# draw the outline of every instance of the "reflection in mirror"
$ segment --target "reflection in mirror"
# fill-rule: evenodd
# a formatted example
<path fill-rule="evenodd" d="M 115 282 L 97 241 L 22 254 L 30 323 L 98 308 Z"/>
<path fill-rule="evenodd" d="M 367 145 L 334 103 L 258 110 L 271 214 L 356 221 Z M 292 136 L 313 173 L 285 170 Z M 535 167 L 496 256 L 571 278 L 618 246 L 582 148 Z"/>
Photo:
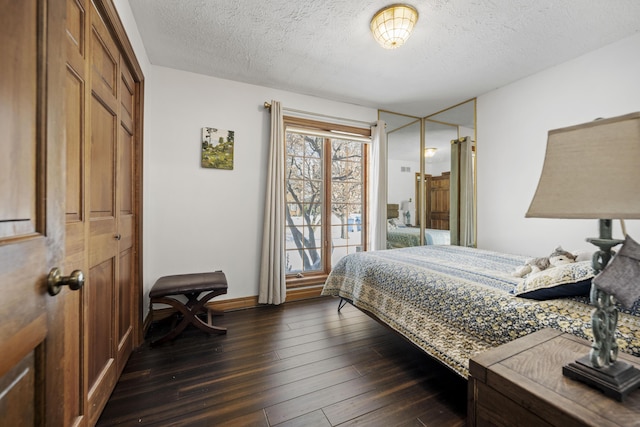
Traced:
<path fill-rule="evenodd" d="M 450 141 L 457 138 L 457 128 L 451 124 L 425 120 L 425 147 L 423 151 L 424 171 L 422 182 L 419 173 L 416 177 L 416 198 L 424 208 L 425 244 L 450 244 L 450 182 L 451 160 L 451 145 Z M 424 205 L 422 203 L 424 197 Z"/>
<path fill-rule="evenodd" d="M 379 110 L 379 118 L 387 123 L 388 156 L 387 231 L 387 248 L 394 248 L 427 244 L 450 244 L 468 246 L 476 246 L 475 152 L 476 101 L 473 99 L 423 118 Z"/>
<path fill-rule="evenodd" d="M 414 177 L 420 171 L 421 123 L 421 118 L 381 111 L 379 117 L 387 123 L 387 176 L 387 248 L 394 248 L 421 245 L 420 229 L 418 223 L 419 219 L 417 206 L 415 200 Z"/>
<path fill-rule="evenodd" d="M 475 208 L 476 204 L 475 175 L 475 98 L 425 118 L 425 146 L 436 148 L 436 155 L 424 158 L 425 183 L 422 188 L 424 188 L 426 236 L 437 234 L 436 230 L 450 230 L 449 237 L 451 245 L 476 246 L 476 221 Z M 437 158 L 439 152 L 443 155 Z"/>

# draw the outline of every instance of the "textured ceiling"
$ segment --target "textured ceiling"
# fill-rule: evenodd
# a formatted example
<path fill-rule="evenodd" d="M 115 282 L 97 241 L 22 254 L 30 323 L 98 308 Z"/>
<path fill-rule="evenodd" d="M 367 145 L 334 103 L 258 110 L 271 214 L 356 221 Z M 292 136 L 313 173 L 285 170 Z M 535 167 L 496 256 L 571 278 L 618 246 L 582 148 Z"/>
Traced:
<path fill-rule="evenodd" d="M 369 22 L 375 12 L 394 1 L 320 0 L 129 0 L 149 58 L 152 64 L 228 79 L 413 115 L 424 116 L 639 32 L 640 28 L 640 0 L 434 0 L 408 1 L 419 11 L 419 18 L 413 34 L 405 45 L 395 50 L 385 50 L 374 41 L 369 30 Z"/>

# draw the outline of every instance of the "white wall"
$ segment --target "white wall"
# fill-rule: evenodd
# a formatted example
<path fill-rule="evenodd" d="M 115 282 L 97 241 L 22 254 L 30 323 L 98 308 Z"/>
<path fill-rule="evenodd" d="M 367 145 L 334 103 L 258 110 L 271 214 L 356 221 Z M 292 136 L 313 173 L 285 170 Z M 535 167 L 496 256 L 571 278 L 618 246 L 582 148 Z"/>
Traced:
<path fill-rule="evenodd" d="M 388 168 L 387 172 L 388 176 L 387 179 L 388 183 L 387 196 L 388 203 L 394 203 L 399 204 L 410 199 L 415 199 L 415 174 L 420 172 L 420 167 L 419 162 L 415 162 L 404 160 L 399 160 L 389 159 L 387 164 Z M 406 167 L 410 168 L 410 172 L 402 172 L 402 167 Z"/>
<path fill-rule="evenodd" d="M 144 74 L 146 75 L 148 70 L 151 65 L 148 58 L 132 12 L 128 0 L 114 0 L 114 4 L 124 27 L 130 42 L 133 48 Z"/>
<path fill-rule="evenodd" d="M 425 169 L 425 173 L 434 176 L 434 177 L 442 175 L 443 172 L 448 172 L 451 170 L 451 166 L 450 153 L 438 157 L 442 160 L 434 161 L 428 160 Z M 439 154 L 445 154 L 443 153 L 438 153 L 436 156 Z"/>
<path fill-rule="evenodd" d="M 559 243 L 566 249 L 594 250 L 596 248 L 583 240 L 587 237 L 598 237 L 598 220 L 524 219 L 525 214 L 535 191 L 542 167 L 548 130 L 591 121 L 599 117 L 612 117 L 640 110 L 640 35 L 636 35 L 478 97 L 477 106 L 477 131 L 478 141 L 477 166 L 478 188 L 478 247 L 537 256 L 548 255 Z M 640 221 L 627 221 L 627 231 L 632 237 L 640 238 Z M 617 220 L 614 224 L 614 237 L 622 237 Z"/>

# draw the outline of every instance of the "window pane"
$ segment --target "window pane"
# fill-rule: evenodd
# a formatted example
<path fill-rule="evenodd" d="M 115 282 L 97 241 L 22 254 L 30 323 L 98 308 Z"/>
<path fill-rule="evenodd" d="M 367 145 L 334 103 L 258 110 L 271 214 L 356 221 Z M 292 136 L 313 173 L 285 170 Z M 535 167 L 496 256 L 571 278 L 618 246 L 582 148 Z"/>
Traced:
<path fill-rule="evenodd" d="M 286 168 L 285 175 L 287 179 L 302 179 L 304 175 L 303 176 L 304 158 L 295 156 L 293 157 L 288 157 L 286 164 L 287 170 Z"/>
<path fill-rule="evenodd" d="M 286 133 L 286 151 L 289 156 L 293 155 L 302 156 L 304 152 L 304 139 L 301 135 L 293 133 Z"/>
<path fill-rule="evenodd" d="M 363 251 L 363 247 L 361 246 L 350 246 L 348 252 L 349 254 L 354 253 L 361 252 Z"/>
<path fill-rule="evenodd" d="M 349 184 L 348 185 L 348 190 L 347 190 L 350 195 L 349 203 L 356 203 L 361 204 L 362 202 L 362 195 L 363 189 L 362 184 L 358 183 L 351 183 Z"/>
<path fill-rule="evenodd" d="M 285 175 L 287 179 L 322 179 L 322 161 L 319 159 L 299 157 L 295 156 L 293 157 L 288 157 L 287 160 Z"/>
<path fill-rule="evenodd" d="M 299 197 L 303 197 L 304 182 L 300 180 L 288 180 L 286 187 L 287 187 L 286 200 L 289 203 L 297 203 L 302 201 Z"/>
<path fill-rule="evenodd" d="M 305 247 L 310 249 L 314 248 L 316 249 L 320 249 L 322 245 L 322 228 L 318 225 L 309 225 L 304 228 Z"/>
<path fill-rule="evenodd" d="M 347 223 L 332 226 L 332 242 L 334 246 L 351 245 L 360 245 L 362 241 L 362 226 L 360 223 L 359 218 L 349 217 Z"/>
<path fill-rule="evenodd" d="M 285 268 L 287 274 L 298 273 L 302 273 L 312 271 L 317 271 L 321 269 L 321 264 L 320 251 L 313 249 L 308 250 L 287 250 L 285 254 Z"/>
<path fill-rule="evenodd" d="M 361 225 L 357 224 L 351 224 L 347 227 L 348 235 L 348 243 L 350 246 L 353 245 L 361 245 L 362 243 L 362 229 Z"/>
<path fill-rule="evenodd" d="M 303 195 L 302 200 L 307 203 L 319 203 L 322 198 L 322 181 L 310 180 L 305 180 L 303 184 Z"/>
<path fill-rule="evenodd" d="M 346 161 L 332 161 L 332 181 L 349 182 L 361 182 L 362 178 L 362 174 L 361 163 L 350 162 Z"/>
<path fill-rule="evenodd" d="M 355 161 L 359 161 L 362 156 L 362 143 L 357 141 L 339 140 L 333 140 L 332 151 L 332 160 L 343 159 Z"/>
<path fill-rule="evenodd" d="M 333 248 L 331 260 L 332 260 L 332 267 L 334 267 L 340 259 L 349 253 L 348 251 L 348 247 L 344 246 L 346 247 L 335 247 Z"/>
<path fill-rule="evenodd" d="M 301 211 L 299 205 L 295 204 L 287 204 L 288 212 L 292 215 L 287 220 L 287 248 L 292 247 L 320 247 L 322 242 L 321 227 L 321 213 L 320 205 L 316 205 L 306 204 L 302 206 Z"/>
<path fill-rule="evenodd" d="M 333 248 L 347 245 L 348 230 L 347 232 L 348 224 L 342 225 L 331 226 L 331 232 L 332 242 Z"/>
<path fill-rule="evenodd" d="M 354 213 L 350 212 L 348 218 L 348 230 L 350 234 L 349 237 L 350 240 L 356 238 L 360 239 L 359 236 L 362 229 L 362 219 L 360 213 Z M 355 244 L 355 242 L 350 242 L 350 244 Z M 352 233 L 358 233 L 357 236 Z"/>
<path fill-rule="evenodd" d="M 309 218 L 308 222 L 315 225 L 319 225 L 321 223 L 322 207 L 320 203 L 315 203 L 311 204 L 303 204 L 303 214 Z"/>
<path fill-rule="evenodd" d="M 335 206 L 340 204 L 344 205 L 349 204 L 361 204 L 362 200 L 362 185 L 357 183 L 348 183 L 332 182 L 331 196 L 332 198 L 331 202 Z"/>
<path fill-rule="evenodd" d="M 308 136 L 304 135 L 305 147 L 305 155 L 308 157 L 318 158 L 322 158 L 322 154 L 323 150 L 322 150 L 324 139 L 325 138 L 319 137 Z"/>
<path fill-rule="evenodd" d="M 331 223 L 332 226 L 339 225 L 346 223 L 346 212 L 334 209 L 336 205 L 332 206 Z"/>
<path fill-rule="evenodd" d="M 286 227 L 285 242 L 285 249 L 297 249 L 296 241 L 301 241 L 303 235 L 303 231 L 302 227 L 297 227 Z"/>
<path fill-rule="evenodd" d="M 298 273 L 303 271 L 302 268 L 303 264 L 301 254 L 297 251 L 287 250 L 285 254 L 285 268 L 287 274 Z"/>
<path fill-rule="evenodd" d="M 313 158 L 305 158 L 305 164 L 304 173 L 306 178 L 316 180 L 321 180 L 323 175 L 322 172 L 322 160 Z"/>
<path fill-rule="evenodd" d="M 350 204 L 348 207 L 348 211 L 350 216 L 353 215 L 357 215 L 360 222 L 361 221 L 362 207 L 362 206 L 359 202 L 358 204 Z"/>

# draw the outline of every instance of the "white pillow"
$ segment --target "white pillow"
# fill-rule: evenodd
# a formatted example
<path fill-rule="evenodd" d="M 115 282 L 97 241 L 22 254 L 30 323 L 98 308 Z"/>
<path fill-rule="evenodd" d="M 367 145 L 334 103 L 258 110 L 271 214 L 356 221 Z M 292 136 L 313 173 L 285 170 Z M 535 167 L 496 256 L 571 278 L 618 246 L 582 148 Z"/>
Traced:
<path fill-rule="evenodd" d="M 595 272 L 592 267 L 591 261 L 581 261 L 548 268 L 539 272 L 531 274 L 528 276 L 517 285 L 513 292 L 517 296 L 541 300 L 572 296 L 584 295 L 588 294 L 591 284 L 591 280 L 594 276 Z"/>
<path fill-rule="evenodd" d="M 393 218 L 389 220 L 396 228 L 402 228 L 407 226 L 398 218 Z"/>

